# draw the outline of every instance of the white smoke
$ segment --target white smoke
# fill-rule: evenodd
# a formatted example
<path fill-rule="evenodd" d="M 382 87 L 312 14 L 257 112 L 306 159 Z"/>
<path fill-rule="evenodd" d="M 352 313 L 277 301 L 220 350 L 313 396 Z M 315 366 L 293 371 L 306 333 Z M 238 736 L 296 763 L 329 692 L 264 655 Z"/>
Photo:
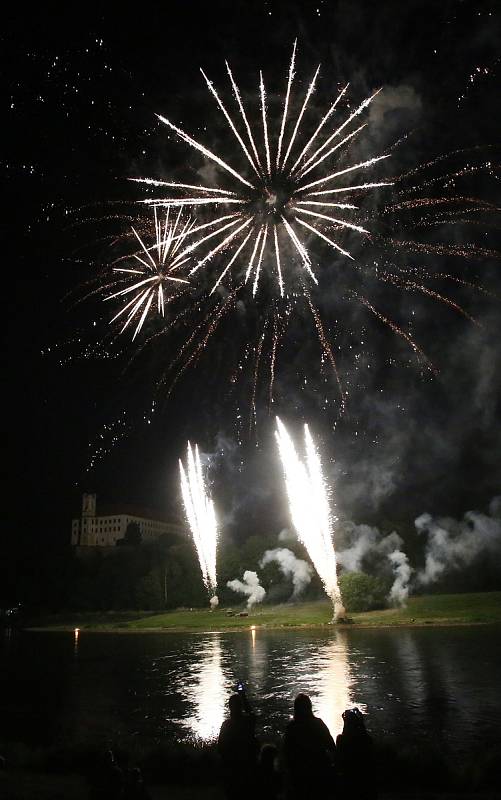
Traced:
<path fill-rule="evenodd" d="M 297 542 L 297 537 L 294 531 L 288 528 L 283 528 L 279 533 L 277 538 L 279 542 L 287 543 L 288 542 Z"/>
<path fill-rule="evenodd" d="M 265 551 L 259 565 L 263 567 L 272 562 L 277 563 L 283 575 L 287 578 L 291 578 L 293 585 L 293 598 L 297 598 L 310 582 L 312 577 L 313 571 L 309 564 L 303 560 L 297 558 L 293 552 L 286 548 L 278 548 Z"/>
<path fill-rule="evenodd" d="M 397 111 L 405 111 L 411 113 L 415 116 L 421 111 L 422 105 L 421 99 L 412 86 L 402 84 L 394 87 L 386 86 L 384 91 L 379 94 L 371 105 L 369 115 L 369 124 L 379 127 L 387 126 L 389 117 Z"/>
<path fill-rule="evenodd" d="M 378 529 L 363 524 L 358 526 L 353 523 L 349 523 L 344 529 L 350 542 L 349 547 L 343 550 L 337 550 L 336 554 L 338 563 L 348 572 L 359 571 L 362 567 L 362 563 L 364 558 L 368 553 L 376 548 L 381 539 L 381 535 Z"/>
<path fill-rule="evenodd" d="M 210 602 L 211 610 L 215 610 L 219 604 L 219 600 L 216 594 L 210 598 Z"/>
<path fill-rule="evenodd" d="M 408 558 L 402 548 L 403 540 L 395 531 L 384 537 L 378 529 L 364 524 L 360 525 L 349 523 L 345 525 L 344 532 L 348 539 L 350 545 L 343 550 L 337 550 L 337 561 L 348 572 L 360 571 L 363 567 L 364 558 L 371 557 L 390 565 L 394 576 L 394 581 L 387 596 L 390 603 L 404 605 L 408 597 L 409 591 L 409 583 L 412 571 Z"/>
<path fill-rule="evenodd" d="M 256 572 L 247 570 L 243 573 L 243 582 L 238 579 L 232 580 L 227 582 L 227 586 L 234 591 L 247 596 L 247 606 L 249 609 L 254 605 L 263 601 L 266 594 L 265 588 L 260 585 L 259 578 Z"/>
<path fill-rule="evenodd" d="M 387 555 L 392 565 L 395 579 L 388 596 L 391 603 L 395 605 L 405 605 L 409 592 L 409 583 L 412 571 L 412 567 L 409 564 L 407 555 L 403 551 L 395 550 Z"/>
<path fill-rule="evenodd" d="M 497 554 L 501 553 L 501 497 L 494 497 L 490 504 L 488 515 L 473 511 L 466 512 L 462 520 L 455 520 L 451 518 L 433 518 L 429 513 L 424 513 L 415 520 L 415 525 L 418 532 L 427 536 L 425 551 L 425 566 L 418 572 L 417 581 L 422 585 L 428 585 L 438 580 L 443 574 L 469 565 L 483 552 Z"/>
<path fill-rule="evenodd" d="M 497 518 L 501 519 L 501 495 L 494 497 L 491 501 L 489 505 L 489 513 L 491 517 Z"/>

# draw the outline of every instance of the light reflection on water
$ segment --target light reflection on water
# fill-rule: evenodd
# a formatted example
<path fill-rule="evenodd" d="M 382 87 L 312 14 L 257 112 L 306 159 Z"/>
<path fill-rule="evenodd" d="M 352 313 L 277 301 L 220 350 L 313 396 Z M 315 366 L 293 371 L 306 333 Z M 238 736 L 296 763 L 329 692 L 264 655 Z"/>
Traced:
<path fill-rule="evenodd" d="M 292 700 L 299 691 L 305 691 L 311 696 L 314 712 L 324 720 L 334 737 L 342 730 L 341 713 L 356 704 L 363 711 L 366 706 L 354 695 L 348 657 L 349 650 L 346 633 L 337 631 L 330 640 L 306 645 L 299 661 L 297 649 L 281 655 L 279 669 L 274 671 L 273 687 L 270 693 L 268 669 L 269 661 L 277 657 L 272 653 L 268 654 L 266 637 L 258 630 L 250 629 L 248 643 L 244 644 L 243 651 L 236 659 L 232 640 L 217 633 L 202 637 L 196 643 L 197 657 L 188 663 L 188 668 L 175 675 L 169 674 L 170 682 L 174 676 L 175 690 L 189 706 L 187 712 L 175 722 L 186 730 L 190 738 L 210 740 L 216 737 L 225 715 L 228 698 L 235 688 L 237 681 L 242 680 L 247 684 L 250 699 L 258 712 L 262 706 L 264 714 L 267 702 L 281 699 L 286 713 L 292 709 Z"/>
<path fill-rule="evenodd" d="M 219 633 L 204 641 L 199 652 L 199 663 L 194 662 L 186 675 L 182 684 L 182 690 L 194 713 L 178 722 L 187 728 L 195 739 L 208 740 L 214 739 L 218 734 L 225 715 L 225 706 L 228 695 L 228 682 L 223 671 L 221 660 L 221 643 Z"/>
<path fill-rule="evenodd" d="M 259 733 L 263 740 L 281 735 L 291 714 L 293 698 L 300 690 L 310 694 L 316 714 L 324 720 L 334 736 L 340 731 L 344 709 L 355 705 L 366 712 L 368 727 L 375 736 L 400 745 L 425 740 L 446 753 L 468 753 L 482 742 L 496 742 L 501 724 L 501 695 L 497 673 L 501 657 L 501 627 L 383 630 L 267 630 L 260 628 L 234 633 L 122 635 L 118 634 L 91 634 L 86 631 L 48 634 L 4 630 L 0 638 L 0 741 L 102 743 L 109 747 L 119 741 L 127 748 L 132 738 L 145 744 L 185 739 L 213 740 L 227 712 L 227 699 L 241 679 L 247 686 L 249 699 L 257 714 Z"/>
<path fill-rule="evenodd" d="M 313 663 L 315 674 L 313 682 L 311 675 L 309 684 L 316 687 L 316 697 L 314 693 L 312 700 L 315 712 L 325 722 L 334 738 L 342 731 L 342 714 L 345 709 L 357 706 L 361 711 L 365 711 L 365 705 L 358 700 L 354 693 L 348 658 L 348 644 L 345 632 L 337 632 L 334 640 L 319 648 Z"/>

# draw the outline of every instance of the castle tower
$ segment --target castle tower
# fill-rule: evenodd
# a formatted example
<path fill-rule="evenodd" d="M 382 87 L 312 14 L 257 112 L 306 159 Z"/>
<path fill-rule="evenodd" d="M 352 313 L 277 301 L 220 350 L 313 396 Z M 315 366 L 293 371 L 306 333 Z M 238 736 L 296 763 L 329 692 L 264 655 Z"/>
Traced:
<path fill-rule="evenodd" d="M 96 493 L 84 493 L 82 497 L 82 517 L 96 517 Z"/>

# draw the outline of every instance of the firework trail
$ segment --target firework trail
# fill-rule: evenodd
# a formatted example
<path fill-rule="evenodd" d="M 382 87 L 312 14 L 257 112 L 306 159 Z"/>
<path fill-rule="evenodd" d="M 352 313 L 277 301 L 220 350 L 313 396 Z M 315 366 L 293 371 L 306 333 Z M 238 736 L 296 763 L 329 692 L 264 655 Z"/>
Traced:
<path fill-rule="evenodd" d="M 238 118 L 245 131 L 239 132 L 235 121 L 212 82 L 202 69 L 202 75 L 230 129 L 246 162 L 246 169 L 238 171 L 225 160 L 192 137 L 164 116 L 156 116 L 183 141 L 218 166 L 235 183 L 232 189 L 142 178 L 133 179 L 141 183 L 170 190 L 167 196 L 142 200 L 153 207 L 182 205 L 188 208 L 205 209 L 212 217 L 211 224 L 215 229 L 194 239 L 180 254 L 187 257 L 198 250 L 201 254 L 190 269 L 191 276 L 218 255 L 233 249 L 231 257 L 221 270 L 213 286 L 213 292 L 234 265 L 242 267 L 246 283 L 252 282 L 252 295 L 256 295 L 264 268 L 275 272 L 280 296 L 286 295 L 286 276 L 284 269 L 296 260 L 302 267 L 302 279 L 317 283 L 304 234 L 323 243 L 345 258 L 353 258 L 332 236 L 327 236 L 325 230 L 344 233 L 349 230 L 364 235 L 369 232 L 345 213 L 355 211 L 358 207 L 342 198 L 335 202 L 323 196 L 338 193 L 362 192 L 375 187 L 392 185 L 388 181 L 367 182 L 345 185 L 339 180 L 348 175 L 361 173 L 389 155 L 384 153 L 339 169 L 332 168 L 332 157 L 338 158 L 356 138 L 366 125 L 349 130 L 352 123 L 372 102 L 380 90 L 363 100 L 354 111 L 338 120 L 333 128 L 328 123 L 339 111 L 337 107 L 347 91 L 348 85 L 340 91 L 308 140 L 301 147 L 301 123 L 317 81 L 319 67 L 308 88 L 299 113 L 294 120 L 290 108 L 295 69 L 296 47 L 295 42 L 287 78 L 286 92 L 277 136 L 272 135 L 273 127 L 268 112 L 266 91 L 262 71 L 259 83 L 260 125 L 251 126 L 238 85 L 228 64 L 227 71 L 238 109 Z M 320 135 L 327 127 L 328 137 L 321 143 Z M 295 254 L 295 259 L 290 258 L 289 249 Z M 326 184 L 328 189 L 318 190 Z"/>
<path fill-rule="evenodd" d="M 127 277 L 128 281 L 132 280 L 131 284 L 105 297 L 105 301 L 119 298 L 124 301 L 124 305 L 116 315 L 111 319 L 111 323 L 125 315 L 125 321 L 120 332 L 124 332 L 135 318 L 139 317 L 133 336 L 134 340 L 140 331 L 149 313 L 155 313 L 151 308 L 156 295 L 156 313 L 165 317 L 165 304 L 178 295 L 171 292 L 172 288 L 179 288 L 180 284 L 188 284 L 189 280 L 170 274 L 189 260 L 189 256 L 184 256 L 179 252 L 195 223 L 191 218 L 182 218 L 182 206 L 171 218 L 170 208 L 167 209 L 163 220 L 159 218 L 156 207 L 154 210 L 154 223 L 155 239 L 153 244 L 149 246 L 132 225 L 132 230 L 140 246 L 140 250 L 126 257 L 127 266 L 114 266 L 113 271 Z M 120 264 L 125 260 L 120 258 Z"/>
<path fill-rule="evenodd" d="M 210 602 L 212 609 L 219 603 L 216 594 L 217 585 L 216 564 L 216 556 L 218 536 L 217 522 L 213 503 L 206 490 L 198 446 L 192 447 L 188 441 L 187 450 L 187 465 L 186 470 L 181 459 L 179 463 L 182 495 L 186 514 L 199 560 L 204 583 L 211 597 Z"/>
<path fill-rule="evenodd" d="M 287 430 L 277 416 L 276 438 L 284 472 L 291 517 L 299 539 L 306 548 L 311 559 L 334 606 L 334 621 L 344 615 L 344 611 L 337 579 L 336 558 L 333 541 L 333 523 L 336 519 L 331 516 L 327 487 L 322 473 L 321 462 L 307 425 L 304 425 L 306 460 L 301 459 Z"/>

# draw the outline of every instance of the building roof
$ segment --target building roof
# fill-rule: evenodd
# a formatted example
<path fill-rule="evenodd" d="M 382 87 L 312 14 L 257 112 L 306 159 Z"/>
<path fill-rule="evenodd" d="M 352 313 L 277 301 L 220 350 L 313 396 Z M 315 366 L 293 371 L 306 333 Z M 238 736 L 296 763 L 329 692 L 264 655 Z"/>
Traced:
<path fill-rule="evenodd" d="M 143 507 L 125 503 L 117 504 L 104 504 L 96 503 L 96 517 L 127 515 L 146 519 L 167 524 L 183 527 L 183 523 L 180 519 L 175 517 L 167 518 L 162 514 Z"/>

